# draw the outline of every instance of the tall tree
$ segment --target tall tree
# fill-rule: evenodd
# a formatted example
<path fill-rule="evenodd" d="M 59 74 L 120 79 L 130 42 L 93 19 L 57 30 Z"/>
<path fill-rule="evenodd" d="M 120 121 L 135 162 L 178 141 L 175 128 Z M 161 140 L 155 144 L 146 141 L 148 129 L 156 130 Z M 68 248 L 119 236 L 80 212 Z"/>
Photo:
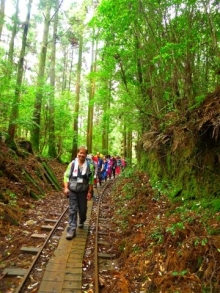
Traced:
<path fill-rule="evenodd" d="M 48 153 L 49 157 L 54 158 L 58 157 L 57 156 L 56 146 L 55 139 L 55 116 L 54 118 L 55 111 L 54 107 L 55 83 L 55 75 L 56 55 L 56 50 L 57 34 L 58 22 L 58 18 L 59 0 L 56 0 L 56 3 L 55 8 L 57 12 L 55 15 L 54 20 L 53 29 L 52 48 L 51 53 L 50 78 L 51 92 L 49 98 L 49 130 L 48 128 L 49 133 L 48 148 Z"/>
<path fill-rule="evenodd" d="M 43 95 L 43 90 L 45 82 L 45 74 L 46 60 L 48 45 L 48 40 L 50 23 L 51 23 L 50 13 L 52 6 L 52 0 L 47 0 L 46 3 L 44 19 L 44 23 L 43 36 L 39 61 L 38 72 L 36 88 L 36 93 L 34 106 L 33 117 L 33 127 L 31 133 L 31 141 L 34 151 L 38 152 L 39 150 L 40 139 L 41 119 L 41 111 Z"/>
<path fill-rule="evenodd" d="M 18 30 L 19 18 L 18 19 L 19 11 L 19 0 L 17 0 L 16 3 L 16 9 L 14 14 L 12 18 L 13 20 L 13 24 L 11 37 L 9 47 L 8 58 L 10 69 L 10 74 L 12 68 L 11 68 L 13 64 L 14 50 L 15 42 L 15 38 Z"/>
<path fill-rule="evenodd" d="M 109 128 L 110 119 L 109 115 L 110 115 L 109 111 L 110 109 L 111 91 L 111 85 L 110 87 L 111 82 L 109 80 L 107 84 L 106 83 L 106 88 L 104 89 L 103 110 L 102 129 L 102 151 L 104 154 L 108 154 L 109 152 L 109 132 L 110 126 Z"/>
<path fill-rule="evenodd" d="M 0 7 L 0 39 L 1 39 L 4 22 L 5 12 L 5 0 L 1 0 Z"/>
<path fill-rule="evenodd" d="M 19 62 L 18 61 L 17 77 L 15 91 L 15 93 L 11 111 L 9 124 L 8 133 L 7 143 L 11 145 L 15 148 L 15 144 L 14 141 L 17 123 L 16 119 L 17 120 L 19 116 L 19 107 L 21 91 L 22 80 L 24 71 L 23 64 L 24 66 L 25 51 L 27 44 L 27 38 L 29 25 L 31 8 L 32 4 L 32 0 L 29 0 L 26 19 L 24 26 L 22 41 L 22 46 L 21 48 Z"/>
<path fill-rule="evenodd" d="M 86 14 L 88 9 L 88 5 L 87 0 L 83 1 L 82 5 L 77 15 L 77 17 L 73 17 L 72 22 L 75 29 L 79 44 L 78 55 L 77 69 L 76 76 L 76 82 L 75 101 L 73 119 L 73 136 L 72 151 L 72 155 L 73 159 L 76 156 L 79 139 L 79 114 L 80 106 L 79 108 L 80 101 L 81 81 L 83 54 L 84 37 L 85 31 L 85 22 Z"/>
<path fill-rule="evenodd" d="M 97 51 L 98 44 L 98 40 L 96 37 L 96 43 L 95 40 L 94 29 L 93 31 L 92 41 L 91 52 L 91 63 L 90 70 L 89 89 L 88 109 L 88 114 L 87 133 L 87 145 L 89 152 L 92 152 L 93 130 L 93 125 L 94 107 L 94 99 L 96 83 L 95 78 L 97 59 L 98 49 Z"/>
<path fill-rule="evenodd" d="M 78 128 L 79 108 L 80 94 L 81 84 L 81 80 L 82 62 L 83 42 L 83 37 L 80 33 L 79 40 L 78 60 L 77 64 L 76 81 L 75 100 L 74 110 L 73 125 L 73 134 L 72 153 L 72 159 L 76 157 L 78 144 Z"/>

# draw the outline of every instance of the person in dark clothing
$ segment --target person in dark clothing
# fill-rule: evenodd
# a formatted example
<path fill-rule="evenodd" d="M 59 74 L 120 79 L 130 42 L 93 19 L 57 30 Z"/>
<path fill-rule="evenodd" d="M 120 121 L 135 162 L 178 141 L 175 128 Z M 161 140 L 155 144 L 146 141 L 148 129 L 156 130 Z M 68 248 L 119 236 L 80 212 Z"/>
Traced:
<path fill-rule="evenodd" d="M 102 170 L 103 161 L 101 157 L 100 158 L 100 154 L 101 153 L 97 152 L 97 155 L 96 155 L 98 159 L 97 161 L 98 169 L 98 175 L 97 173 L 98 177 L 98 181 L 100 186 L 102 185 L 102 174 L 101 170 Z"/>
<path fill-rule="evenodd" d="M 107 159 L 107 178 L 111 179 L 112 175 L 112 158 L 110 155 L 106 157 Z"/>
<path fill-rule="evenodd" d="M 107 162 L 105 155 L 103 158 L 102 169 L 101 167 L 102 181 L 103 179 L 106 183 L 107 180 L 107 176 L 108 166 L 108 160 Z"/>
<path fill-rule="evenodd" d="M 114 179 L 115 177 L 115 173 L 117 165 L 117 161 L 115 157 L 113 155 L 112 160 L 112 173 Z"/>
<path fill-rule="evenodd" d="M 90 164 L 86 158 L 87 154 L 87 148 L 83 146 L 78 148 L 77 156 L 68 166 L 64 174 L 64 193 L 69 199 L 69 215 L 66 239 L 69 240 L 76 236 L 77 220 L 77 216 L 79 213 L 79 221 L 78 228 L 83 228 L 84 224 L 86 220 L 87 208 L 87 200 L 91 200 L 93 193 L 94 169 L 93 164 Z"/>

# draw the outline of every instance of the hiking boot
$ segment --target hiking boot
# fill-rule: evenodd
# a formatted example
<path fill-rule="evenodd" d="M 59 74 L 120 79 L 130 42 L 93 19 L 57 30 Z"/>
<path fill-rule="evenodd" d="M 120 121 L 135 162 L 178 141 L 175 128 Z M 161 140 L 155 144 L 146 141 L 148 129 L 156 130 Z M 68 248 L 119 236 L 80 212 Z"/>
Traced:
<path fill-rule="evenodd" d="M 81 222 L 77 225 L 79 226 L 77 227 L 82 229 L 84 227 L 84 223 L 82 222 Z"/>
<path fill-rule="evenodd" d="M 72 240 L 76 235 L 75 229 L 74 231 L 68 231 L 66 235 L 66 239 L 68 240 Z"/>

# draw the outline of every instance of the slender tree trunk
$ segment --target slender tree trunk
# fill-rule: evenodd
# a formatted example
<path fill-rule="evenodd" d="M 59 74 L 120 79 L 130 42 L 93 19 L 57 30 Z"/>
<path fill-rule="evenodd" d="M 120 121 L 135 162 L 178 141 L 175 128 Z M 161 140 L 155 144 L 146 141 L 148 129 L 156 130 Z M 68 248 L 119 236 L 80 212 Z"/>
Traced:
<path fill-rule="evenodd" d="M 106 98 L 103 104 L 103 112 L 104 110 L 103 117 L 103 122 L 102 139 L 102 150 L 106 155 L 108 154 L 109 140 L 109 116 L 110 102 L 111 92 L 111 88 L 109 84 L 110 83 L 107 83 L 106 88 Z"/>
<path fill-rule="evenodd" d="M 50 83 L 52 91 L 49 98 L 49 136 L 48 149 L 48 153 L 49 157 L 54 158 L 58 157 L 57 156 L 55 138 L 55 132 L 54 105 L 54 99 L 55 79 L 55 74 L 56 54 L 56 40 L 57 36 L 58 20 L 58 14 L 57 12 L 54 19 L 53 34 L 53 39 L 51 57 L 50 79 Z M 59 4 L 59 0 L 57 0 L 56 3 L 56 7 L 58 10 Z"/>
<path fill-rule="evenodd" d="M 128 130 L 127 137 L 126 153 L 125 154 L 126 159 L 129 159 L 129 162 L 132 162 L 132 130 Z"/>
<path fill-rule="evenodd" d="M 1 39 L 4 22 L 5 12 L 5 0 L 1 0 L 0 13 L 0 39 Z"/>
<path fill-rule="evenodd" d="M 18 22 L 19 6 L 19 0 L 17 0 L 16 4 L 16 8 L 14 16 L 14 20 L 13 24 L 12 33 L 9 46 L 8 59 L 10 66 L 12 67 L 13 65 L 14 48 L 15 38 L 17 33 L 18 27 Z M 12 69 L 11 67 L 10 69 L 10 74 L 12 70 Z"/>
<path fill-rule="evenodd" d="M 77 70 L 76 77 L 77 75 L 76 86 L 76 97 L 74 111 L 74 118 L 73 131 L 74 131 L 73 135 L 72 154 L 72 159 L 76 157 L 77 153 L 78 141 L 78 126 L 79 108 L 80 94 L 81 84 L 80 86 L 81 80 L 82 61 L 83 43 L 83 37 L 84 36 L 80 35 L 79 40 L 79 48 L 78 57 Z"/>
<path fill-rule="evenodd" d="M 124 121 L 124 125 L 123 138 L 122 153 L 121 155 L 125 157 L 127 157 L 127 132 L 126 121 Z M 126 120 L 126 117 L 124 117 L 124 120 Z"/>
<path fill-rule="evenodd" d="M 67 89 L 70 93 L 71 89 L 72 77 L 73 67 L 74 51 L 74 47 L 75 46 L 71 45 L 71 53 L 70 51 L 71 56 L 69 57 L 70 59 L 70 65 L 69 70 L 67 70 L 67 72 L 65 74 L 66 76 L 68 71 L 68 88 Z M 67 80 L 67 75 L 66 78 Z"/>
<path fill-rule="evenodd" d="M 62 92 L 63 94 L 66 89 L 67 85 L 67 75 L 66 77 L 67 69 L 68 69 L 67 66 L 68 46 L 63 46 L 63 61 L 62 76 L 62 85 L 61 83 Z"/>
<path fill-rule="evenodd" d="M 89 95 L 88 114 L 87 133 L 87 145 L 89 152 L 92 152 L 92 148 L 93 128 L 93 121 L 94 109 L 94 105 L 93 101 L 95 92 L 95 81 L 94 77 L 91 77 L 89 91 Z M 96 49 L 95 47 L 94 38 L 92 42 L 91 59 L 91 66 L 90 73 L 92 73 L 96 72 L 97 55 L 97 51 L 98 41 L 96 43 Z"/>
<path fill-rule="evenodd" d="M 43 38 L 40 55 L 38 74 L 37 81 L 37 87 L 34 106 L 33 119 L 33 127 L 31 133 L 31 140 L 33 149 L 37 152 L 39 151 L 40 137 L 41 115 L 41 111 L 43 95 L 43 90 L 45 74 L 46 59 L 47 51 L 48 40 L 50 21 L 51 1 L 47 1 L 47 3 L 45 13 L 44 25 Z"/>
<path fill-rule="evenodd" d="M 21 48 L 19 62 L 18 61 L 17 78 L 16 82 L 15 93 L 12 108 L 10 116 L 10 120 L 8 130 L 8 136 L 7 143 L 12 145 L 12 147 L 16 147 L 14 141 L 17 124 L 16 120 L 18 119 L 19 115 L 19 107 L 21 91 L 22 80 L 24 71 L 23 67 L 24 61 L 25 53 L 27 42 L 27 37 L 29 25 L 30 18 L 30 14 L 32 2 L 32 0 L 29 0 L 27 13 L 26 20 L 24 26 L 24 28 L 22 40 L 22 46 Z"/>

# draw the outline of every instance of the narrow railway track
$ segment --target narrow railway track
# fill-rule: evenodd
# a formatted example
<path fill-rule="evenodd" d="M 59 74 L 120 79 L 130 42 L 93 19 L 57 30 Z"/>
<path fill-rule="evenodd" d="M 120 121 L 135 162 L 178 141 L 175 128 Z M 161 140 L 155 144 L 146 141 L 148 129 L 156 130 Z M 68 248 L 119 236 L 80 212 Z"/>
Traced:
<path fill-rule="evenodd" d="M 102 288 L 108 286 L 108 282 L 110 282 L 113 274 L 117 271 L 117 261 L 118 249 L 114 237 L 117 228 L 114 224 L 112 220 L 111 206 L 109 204 L 109 195 L 115 180 L 110 180 L 97 189 L 96 197 L 91 205 L 91 213 L 88 218 L 88 222 L 83 229 L 79 229 L 75 238 L 70 241 L 66 241 L 64 230 L 67 224 L 68 200 L 62 201 L 60 209 L 63 213 L 53 215 L 52 219 L 43 219 L 41 225 L 42 229 L 47 233 L 37 235 L 33 233 L 36 238 L 36 246 L 21 248 L 22 253 L 28 253 L 31 257 L 19 270 L 18 266 L 5 268 L 1 278 L 15 278 L 16 282 L 12 281 L 12 286 L 13 290 L 3 291 L 0 290 L 0 293 L 22 293 L 49 292 L 47 293 L 86 292 L 98 293 L 102 292 Z M 53 251 L 49 248 L 54 237 L 55 237 L 58 244 Z M 57 259 L 54 257 L 56 250 L 59 250 Z M 47 272 L 47 264 L 51 268 Z M 51 225 L 45 225 L 44 220 Z M 81 269 L 81 278 L 78 274 Z M 85 239 L 85 247 L 82 244 Z M 65 258 L 67 264 L 63 264 Z M 37 272 L 40 276 L 35 277 Z M 54 271 L 56 267 L 59 271 Z M 81 252 L 83 257 L 80 258 Z M 61 242 L 61 250 L 59 247 Z M 50 255 L 47 251 L 50 250 Z M 51 288 L 49 283 L 52 283 Z M 52 262 L 51 257 L 54 259 Z"/>
<path fill-rule="evenodd" d="M 87 244 L 87 248 L 85 251 L 83 273 L 84 278 L 83 279 L 82 289 L 86 292 L 100 293 L 104 287 L 108 286 L 108 282 L 110 282 L 112 278 L 113 273 L 117 272 L 117 263 L 118 249 L 117 244 L 114 238 L 115 233 L 117 228 L 112 220 L 112 216 L 111 207 L 109 203 L 109 194 L 115 181 L 111 180 L 106 182 L 102 188 L 98 191 L 98 195 L 94 203 L 92 216 L 90 222 L 90 232 L 88 236 Z"/>
<path fill-rule="evenodd" d="M 28 269 L 24 271 L 24 275 L 19 285 L 14 292 L 15 293 L 22 293 L 33 269 L 37 262 L 40 258 L 43 253 L 44 250 L 48 244 L 52 237 L 56 232 L 59 227 L 60 224 L 67 212 L 68 208 L 67 206 L 59 217 L 58 219 L 54 221 L 55 220 L 50 221 L 54 224 L 53 226 L 48 226 L 48 228 L 50 231 L 48 235 L 46 237 L 44 242 L 42 246 L 40 247 L 39 248 L 37 253 L 33 260 L 33 261 Z M 49 221 L 51 220 L 47 220 Z M 36 251 L 35 249 L 34 251 Z"/>
<path fill-rule="evenodd" d="M 67 211 L 68 207 L 64 195 L 56 192 L 54 195 L 48 198 L 46 203 L 42 201 L 37 202 L 35 208 L 35 215 L 28 216 L 29 211 L 27 211 L 27 217 L 28 221 L 21 224 L 23 228 L 19 235 L 14 235 L 10 236 L 18 238 L 18 246 L 11 248 L 9 243 L 7 248 L 11 250 L 7 261 L 7 265 L 2 272 L 0 278 L 0 293 L 16 293 L 31 292 L 39 285 L 39 281 L 44 270 L 45 265 L 56 248 L 66 225 Z M 0 261 L 3 265 L 4 260 Z M 44 217 L 46 213 L 48 218 Z"/>

